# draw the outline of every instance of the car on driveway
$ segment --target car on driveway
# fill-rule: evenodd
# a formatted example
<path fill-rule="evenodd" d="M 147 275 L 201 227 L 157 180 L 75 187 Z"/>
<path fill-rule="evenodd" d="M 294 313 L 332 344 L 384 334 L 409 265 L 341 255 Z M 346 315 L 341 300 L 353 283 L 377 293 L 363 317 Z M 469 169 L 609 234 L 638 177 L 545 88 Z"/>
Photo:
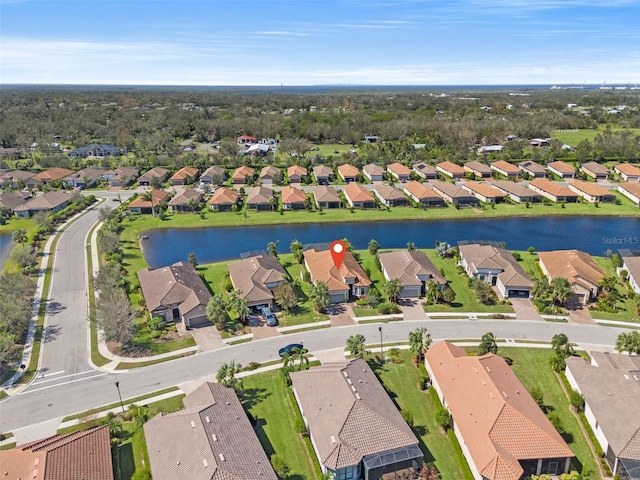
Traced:
<path fill-rule="evenodd" d="M 262 307 L 261 312 L 268 326 L 277 326 L 278 322 L 276 317 L 270 309 L 270 308 L 266 307 Z"/>
<path fill-rule="evenodd" d="M 286 352 L 286 354 L 290 354 L 294 348 L 295 349 L 305 350 L 303 344 L 293 343 L 288 345 L 287 345 L 279 350 L 278 353 L 281 358 Z"/>

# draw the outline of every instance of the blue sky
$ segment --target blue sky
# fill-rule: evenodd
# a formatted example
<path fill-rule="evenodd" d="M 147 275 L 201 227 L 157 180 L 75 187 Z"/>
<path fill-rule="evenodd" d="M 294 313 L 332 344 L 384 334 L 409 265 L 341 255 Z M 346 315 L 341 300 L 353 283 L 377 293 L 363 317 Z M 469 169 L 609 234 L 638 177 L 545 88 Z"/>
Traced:
<path fill-rule="evenodd" d="M 411 85 L 482 84 L 626 83 L 640 84 L 640 0 L 320 0 L 259 1 L 227 0 L 191 1 L 128 0 L 60 1 L 0 0 L 0 83 L 227 85 L 401 84 Z"/>

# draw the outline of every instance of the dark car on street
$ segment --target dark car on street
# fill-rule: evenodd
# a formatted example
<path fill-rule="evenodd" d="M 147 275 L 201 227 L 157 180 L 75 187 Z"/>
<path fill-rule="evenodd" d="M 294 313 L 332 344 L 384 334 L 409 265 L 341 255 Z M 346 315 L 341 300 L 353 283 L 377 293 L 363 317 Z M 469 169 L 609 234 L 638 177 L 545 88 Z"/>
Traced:
<path fill-rule="evenodd" d="M 279 356 L 283 356 L 286 352 L 286 354 L 291 354 L 292 350 L 298 348 L 296 349 L 304 350 L 304 346 L 301 344 L 296 343 L 292 343 L 292 344 L 287 345 L 278 351 L 279 355 Z"/>

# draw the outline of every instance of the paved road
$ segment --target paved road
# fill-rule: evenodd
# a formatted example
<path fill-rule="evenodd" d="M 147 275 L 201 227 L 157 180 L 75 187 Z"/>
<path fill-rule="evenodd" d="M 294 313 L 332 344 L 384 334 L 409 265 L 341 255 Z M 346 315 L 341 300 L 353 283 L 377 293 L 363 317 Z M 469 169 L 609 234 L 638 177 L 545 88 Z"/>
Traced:
<path fill-rule="evenodd" d="M 309 331 L 226 347 L 169 362 L 121 373 L 100 374 L 87 379 L 70 377 L 58 382 L 36 384 L 20 394 L 6 399 L 0 406 L 0 430 L 8 431 L 118 401 L 117 390 L 113 382 L 119 381 L 123 397 L 128 398 L 152 392 L 169 386 L 178 385 L 215 374 L 220 364 L 234 359 L 244 364 L 254 361 L 263 362 L 277 358 L 277 350 L 289 342 L 302 342 L 312 352 L 344 346 L 347 338 L 355 333 L 363 333 L 370 344 L 376 345 L 380 338 L 377 325 L 367 324 Z M 566 333 L 571 340 L 584 346 L 595 345 L 613 346 L 620 329 L 596 326 L 557 323 L 495 320 L 479 321 L 458 320 L 406 321 L 383 325 L 383 341 L 389 342 L 406 340 L 409 332 L 419 326 L 426 326 L 434 339 L 449 338 L 478 338 L 487 331 L 491 331 L 499 338 L 510 338 L 534 340 L 550 340 L 555 333 Z"/>

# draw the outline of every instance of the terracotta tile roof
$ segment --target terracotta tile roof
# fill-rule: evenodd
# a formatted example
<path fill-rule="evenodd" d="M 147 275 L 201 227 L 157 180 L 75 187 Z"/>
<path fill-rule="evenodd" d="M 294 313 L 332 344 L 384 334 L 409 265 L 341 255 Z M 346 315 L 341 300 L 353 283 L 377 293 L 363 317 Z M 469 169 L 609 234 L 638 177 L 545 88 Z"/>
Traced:
<path fill-rule="evenodd" d="M 545 178 L 536 178 L 529 183 L 530 187 L 535 187 L 555 197 L 572 197 L 576 198 L 579 196 L 574 192 L 569 189 L 569 188 L 553 182 Z"/>
<path fill-rule="evenodd" d="M 342 178 L 355 177 L 357 177 L 359 173 L 359 169 L 356 167 L 350 164 L 345 164 L 338 166 L 337 169 Z"/>
<path fill-rule="evenodd" d="M 465 190 L 452 183 L 441 181 L 435 181 L 431 183 L 435 191 L 443 196 L 449 197 L 453 199 L 470 198 L 475 200 L 475 198 L 472 194 Z"/>
<path fill-rule="evenodd" d="M 270 178 L 272 179 L 281 172 L 279 168 L 269 165 L 271 166 L 266 166 L 261 169 L 260 178 L 262 179 L 266 178 Z"/>
<path fill-rule="evenodd" d="M 464 175 L 465 171 L 463 167 L 460 166 L 449 161 L 445 161 L 437 164 L 436 167 L 440 169 L 456 175 Z"/>
<path fill-rule="evenodd" d="M 546 173 L 546 168 L 543 166 L 535 162 L 531 161 L 525 161 L 527 162 L 522 162 L 517 165 L 521 168 L 520 169 L 528 171 L 535 174 L 536 173 Z"/>
<path fill-rule="evenodd" d="M 380 263 L 390 279 L 399 278 L 403 287 L 408 286 L 422 286 L 422 280 L 418 277 L 426 277 L 426 282 L 432 280 L 436 281 L 439 285 L 445 285 L 446 281 L 425 253 L 418 251 L 403 251 L 385 252 L 379 254 Z"/>
<path fill-rule="evenodd" d="M 624 190 L 630 193 L 639 198 L 640 198 L 640 182 L 624 182 L 626 183 L 619 184 L 618 187 L 619 190 Z"/>
<path fill-rule="evenodd" d="M 231 188 L 225 187 L 221 187 L 216 190 L 209 201 L 209 204 L 213 205 L 232 204 L 232 205 L 238 203 L 239 193 L 237 190 Z"/>
<path fill-rule="evenodd" d="M 509 251 L 501 247 L 490 245 L 473 244 L 459 245 L 459 251 L 462 258 L 469 266 L 470 271 L 475 274 L 480 269 L 491 269 L 502 270 L 497 277 L 506 289 L 531 288 L 534 284 L 517 261 Z"/>
<path fill-rule="evenodd" d="M 90 182 L 97 178 L 101 177 L 110 172 L 105 169 L 89 168 L 85 168 L 72 173 L 66 176 L 64 180 L 80 180 L 84 181 L 84 177 L 86 177 L 88 182 Z"/>
<path fill-rule="evenodd" d="M 169 206 L 187 206 L 190 200 L 199 201 L 202 196 L 202 194 L 192 188 L 186 188 L 174 196 L 168 203 Z"/>
<path fill-rule="evenodd" d="M 559 251 L 543 252 L 539 253 L 540 263 L 544 265 L 544 269 L 548 272 L 550 279 L 558 277 L 564 277 L 572 284 L 576 283 L 590 289 L 599 285 L 600 279 L 606 276 L 606 273 L 599 267 L 588 253 L 576 250 L 557 250 Z"/>
<path fill-rule="evenodd" d="M 150 190 L 153 201 L 145 200 L 142 194 L 139 196 L 129 204 L 128 208 L 151 208 L 153 203 L 154 208 L 161 202 L 165 201 L 169 196 L 168 192 L 163 190 L 155 189 Z"/>
<path fill-rule="evenodd" d="M 343 191 L 346 197 L 353 202 L 375 202 L 372 194 L 364 187 L 356 183 L 350 183 L 344 187 Z"/>
<path fill-rule="evenodd" d="M 26 211 L 49 210 L 53 209 L 65 203 L 70 201 L 71 195 L 63 191 L 51 191 L 33 198 L 22 204 L 14 208 L 14 211 Z"/>
<path fill-rule="evenodd" d="M 504 194 L 499 190 L 488 183 L 466 181 L 462 181 L 460 184 L 463 188 L 468 190 L 473 193 L 476 193 L 486 198 L 503 198 Z"/>
<path fill-rule="evenodd" d="M 32 177 L 35 181 L 45 182 L 50 181 L 61 179 L 70 175 L 74 173 L 74 171 L 65 168 L 55 167 L 44 171 L 37 174 Z"/>
<path fill-rule="evenodd" d="M 190 167 L 184 167 L 179 170 L 172 176 L 170 178 L 171 181 L 178 180 L 185 180 L 187 177 L 191 179 L 195 179 L 200 171 L 196 168 Z"/>
<path fill-rule="evenodd" d="M 570 357 L 566 359 L 567 375 L 573 378 L 606 439 L 616 456 L 632 460 L 640 461 L 640 404 L 637 400 L 640 396 L 640 357 L 614 353 L 589 352 L 592 360 L 590 364 L 581 357 Z"/>
<path fill-rule="evenodd" d="M 308 173 L 306 168 L 302 166 L 298 165 L 293 165 L 289 167 L 288 166 L 287 173 L 288 177 L 291 177 L 297 175 L 301 177 L 305 177 Z"/>
<path fill-rule="evenodd" d="M 305 263 L 309 271 L 314 282 L 323 281 L 328 287 L 329 291 L 342 291 L 349 290 L 349 286 L 345 281 L 346 278 L 355 278 L 354 286 L 370 286 L 371 282 L 367 275 L 351 253 L 347 251 L 340 269 L 336 269 L 329 250 L 317 251 L 314 249 L 309 249 L 304 252 Z"/>
<path fill-rule="evenodd" d="M 330 167 L 323 165 L 319 165 L 314 167 L 313 168 L 313 174 L 316 178 L 323 177 L 330 177 L 334 176 L 334 172 L 333 171 Z"/>
<path fill-rule="evenodd" d="M 492 169 L 487 165 L 477 161 L 472 161 L 464 164 L 464 169 L 471 172 L 475 173 L 486 174 L 492 174 Z"/>
<path fill-rule="evenodd" d="M 636 176 L 640 177 L 640 167 L 633 165 L 629 163 L 623 163 L 615 166 L 614 169 L 621 173 L 622 173 L 628 176 Z"/>
<path fill-rule="evenodd" d="M 8 450 L 0 451 L 0 463 L 4 478 L 12 479 L 59 480 L 75 479 L 96 480 L 114 480 L 111 453 L 111 448 L 108 425 L 87 430 L 63 435 L 56 435 L 40 440 L 17 446 Z"/>
<path fill-rule="evenodd" d="M 604 188 L 597 184 L 574 179 L 570 179 L 566 182 L 575 189 L 586 194 L 590 196 L 615 196 L 612 192 Z"/>
<path fill-rule="evenodd" d="M 314 197 L 317 202 L 341 202 L 341 199 L 336 189 L 330 186 L 321 185 L 314 188 L 313 193 Z"/>
<path fill-rule="evenodd" d="M 255 174 L 255 170 L 253 168 L 246 166 L 240 166 L 233 172 L 232 177 L 234 179 L 244 179 L 247 177 L 251 177 Z"/>
<path fill-rule="evenodd" d="M 387 170 L 399 176 L 408 176 L 411 174 L 411 170 L 407 167 L 397 162 L 387 165 Z"/>
<path fill-rule="evenodd" d="M 382 176 L 385 174 L 385 170 L 380 166 L 375 164 L 368 164 L 363 167 L 363 172 L 367 173 L 370 176 Z"/>
<path fill-rule="evenodd" d="M 247 194 L 245 201 L 246 205 L 253 204 L 268 204 L 271 198 L 274 198 L 274 192 L 272 189 L 260 186 L 248 189 Z"/>
<path fill-rule="evenodd" d="M 528 188 L 525 184 L 508 181 L 491 180 L 487 183 L 504 192 L 514 195 L 518 197 L 528 197 L 541 198 L 540 194 Z"/>
<path fill-rule="evenodd" d="M 436 198 L 440 199 L 442 197 L 432 190 L 423 184 L 417 181 L 410 181 L 403 185 L 404 190 L 409 194 L 414 196 L 420 200 L 428 198 Z"/>
<path fill-rule="evenodd" d="M 145 301 L 147 309 L 151 312 L 162 306 L 177 306 L 182 314 L 186 313 L 198 305 L 206 305 L 212 296 L 201 278 L 191 263 L 179 262 L 170 266 L 154 269 L 147 268 L 137 272 L 138 277 Z"/>
<path fill-rule="evenodd" d="M 282 197 L 282 203 L 284 204 L 303 203 L 307 198 L 306 193 L 302 190 L 295 187 L 289 186 L 284 186 L 281 193 Z"/>
<path fill-rule="evenodd" d="M 286 272 L 279 262 L 276 257 L 258 255 L 260 256 L 251 257 L 238 262 L 229 263 L 228 268 L 231 281 L 235 290 L 242 290 L 242 298 L 246 298 L 249 303 L 273 301 L 274 297 L 272 291 L 267 285 L 280 284 L 286 279 Z"/>
<path fill-rule="evenodd" d="M 596 162 L 588 162 L 582 165 L 581 169 L 586 172 L 601 175 L 607 175 L 611 172 L 607 167 Z"/>
<path fill-rule="evenodd" d="M 516 174 L 516 175 L 520 173 L 520 168 L 517 166 L 503 160 L 499 160 L 491 163 L 489 168 L 500 170 L 500 171 L 512 174 Z"/>
<path fill-rule="evenodd" d="M 575 173 L 575 169 L 571 166 L 564 162 L 560 161 L 555 161 L 548 164 L 547 167 L 563 173 Z"/>
<path fill-rule="evenodd" d="M 144 424 L 144 429 L 152 476 L 154 480 L 276 480 L 277 478 L 248 418 L 234 391 L 219 384 L 206 382 L 183 399 L 185 409 L 174 413 L 157 415 Z"/>
<path fill-rule="evenodd" d="M 388 185 L 379 184 L 374 186 L 374 191 L 375 191 L 386 200 L 395 200 L 402 199 L 406 200 L 406 198 L 402 191 L 395 187 Z"/>
<path fill-rule="evenodd" d="M 365 456 L 411 446 L 418 445 L 418 441 L 404 420 L 369 366 L 363 359 L 357 359 L 349 362 L 331 363 L 300 372 L 292 372 L 291 379 L 298 403 L 307 421 L 316 452 L 322 464 L 331 469 L 336 469 L 357 465 Z"/>
<path fill-rule="evenodd" d="M 168 170 L 164 168 L 160 167 L 155 167 L 150 170 L 138 178 L 138 183 L 146 181 L 148 182 L 155 178 L 159 178 L 162 180 L 164 180 L 168 174 Z"/>
<path fill-rule="evenodd" d="M 426 359 L 432 378 L 445 399 L 456 426 L 466 445 L 472 460 L 480 474 L 490 480 L 519 480 L 524 472 L 518 461 L 545 458 L 559 458 L 574 457 L 573 453 L 502 357 L 490 354 L 479 357 L 468 357 L 463 349 L 442 340 L 430 347 L 426 354 Z"/>
<path fill-rule="evenodd" d="M 139 172 L 139 169 L 134 167 L 130 167 L 122 166 L 123 167 L 119 167 L 114 170 L 115 175 L 121 178 L 126 179 L 130 179 L 138 176 Z"/>
<path fill-rule="evenodd" d="M 414 164 L 412 167 L 414 171 L 421 172 L 427 175 L 433 175 L 437 174 L 437 172 L 436 168 L 430 165 L 426 164 L 422 162 L 421 162 Z"/>

